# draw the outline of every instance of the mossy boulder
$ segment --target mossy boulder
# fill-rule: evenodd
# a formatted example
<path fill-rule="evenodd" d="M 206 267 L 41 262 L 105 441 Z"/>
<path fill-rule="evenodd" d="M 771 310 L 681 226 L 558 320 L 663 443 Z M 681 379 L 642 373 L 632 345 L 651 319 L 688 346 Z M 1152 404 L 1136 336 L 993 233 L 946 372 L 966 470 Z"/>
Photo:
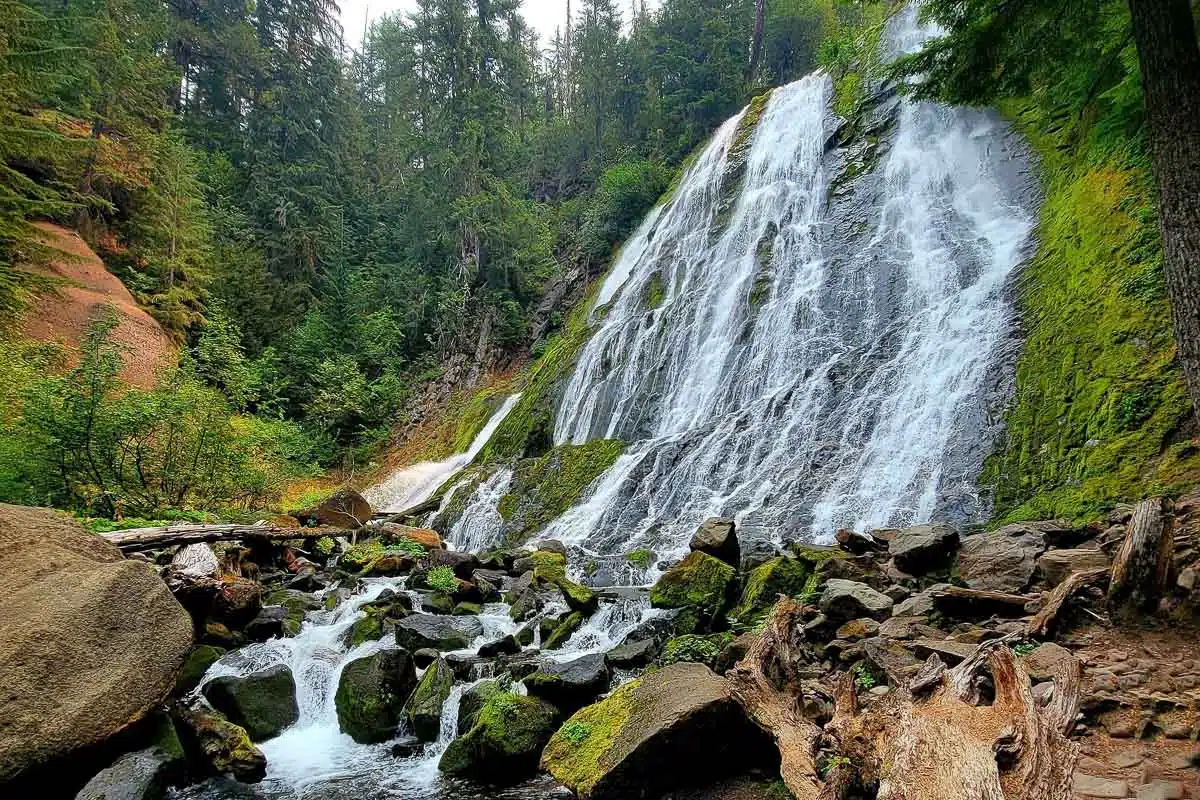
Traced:
<path fill-rule="evenodd" d="M 385 615 L 377 610 L 369 610 L 364 616 L 356 620 L 346 632 L 345 641 L 347 647 L 353 648 L 368 641 L 375 641 L 381 639 L 385 634 Z"/>
<path fill-rule="evenodd" d="M 583 625 L 584 617 L 580 612 L 572 612 L 560 619 L 551 633 L 543 638 L 541 649 L 552 650 L 560 648 L 567 642 L 571 635 Z"/>
<path fill-rule="evenodd" d="M 769 759 L 774 750 L 769 740 L 746 718 L 740 705 L 732 698 L 728 683 L 700 664 L 680 662 L 649 673 L 625 685 L 601 701 L 576 712 L 551 738 L 542 754 L 541 767 L 584 800 L 616 800 L 620 798 L 654 796 L 685 784 L 695 784 L 733 770 L 740 771 Z"/>
<path fill-rule="evenodd" d="M 266 775 L 266 758 L 252 742 L 245 729 L 231 722 L 219 713 L 200 706 L 190 708 L 182 707 L 173 712 L 177 730 L 186 751 L 201 765 L 203 770 L 218 775 L 229 775 L 244 783 L 260 782 Z"/>
<path fill-rule="evenodd" d="M 358 491 L 347 485 L 337 489 L 323 499 L 315 501 L 307 508 L 291 513 L 303 526 L 325 526 L 348 529 L 358 529 L 373 517 L 372 507 Z"/>
<path fill-rule="evenodd" d="M 299 713 L 296 697 L 296 686 L 291 670 L 286 666 L 281 664 L 255 672 L 243 677 L 224 676 L 209 681 L 202 690 L 203 695 L 215 709 L 225 715 L 231 722 L 244 728 L 252 741 L 261 741 L 272 738 L 297 721 Z"/>
<path fill-rule="evenodd" d="M 676 621 L 677 629 L 682 633 L 704 632 L 717 626 L 727 605 L 729 593 L 734 582 L 735 572 L 733 567 L 712 556 L 698 551 L 691 553 L 681 562 L 664 573 L 652 589 L 650 595 L 651 605 L 656 608 L 681 609 Z"/>
<path fill-rule="evenodd" d="M 483 633 L 483 626 L 476 617 L 466 616 L 455 617 L 418 614 L 406 618 L 396 623 L 396 639 L 398 644 L 411 651 L 429 647 L 444 651 L 463 649 L 470 645 L 472 641 Z"/>
<path fill-rule="evenodd" d="M 553 733 L 559 717 L 558 709 L 538 698 L 500 692 L 489 698 L 478 712 L 473 727 L 451 743 L 439 761 L 439 770 L 446 774 L 498 785 L 514 784 L 532 777 L 537 772 L 540 753 Z"/>
<path fill-rule="evenodd" d="M 598 597 L 590 588 L 571 581 L 567 575 L 567 556 L 559 551 L 539 550 L 529 556 L 530 566 L 535 583 L 540 586 L 551 586 L 557 588 L 570 609 L 585 614 L 591 614 L 598 606 Z"/>
<path fill-rule="evenodd" d="M 565 662 L 549 661 L 542 664 L 536 672 L 524 678 L 523 682 L 529 694 L 547 701 L 566 713 L 570 713 L 591 702 L 607 689 L 611 676 L 603 653 L 591 653 Z"/>
<path fill-rule="evenodd" d="M 394 736 L 401 722 L 405 702 L 412 692 L 417 682 L 415 668 L 408 652 L 401 649 L 388 649 L 352 661 L 343 668 L 335 696 L 335 705 L 340 728 L 359 743 L 373 743 L 386 741 Z"/>
<path fill-rule="evenodd" d="M 443 707 L 452 690 L 454 683 L 454 672 L 444 659 L 439 658 L 428 667 L 406 703 L 404 712 L 410 732 L 422 741 L 433 741 L 437 739 L 440 729 L 440 723 Z"/>
<path fill-rule="evenodd" d="M 202 644 L 193 648 L 189 653 L 176 683 L 176 694 L 181 695 L 186 694 L 196 688 L 211 665 L 220 659 L 227 651 L 223 648 L 212 645 Z"/>
<path fill-rule="evenodd" d="M 748 577 L 740 599 L 729 615 L 731 623 L 743 627 L 750 627 L 761 621 L 774 605 L 779 595 L 798 597 L 804 593 L 809 576 L 814 572 L 806 561 L 782 556 L 771 560 L 753 570 Z"/>
<path fill-rule="evenodd" d="M 734 640 L 730 633 L 720 633 L 706 636 L 694 634 L 686 634 L 672 639 L 665 643 L 658 659 L 659 663 L 666 665 L 677 663 L 689 662 L 702 664 L 710 668 L 714 668 L 724 647 Z"/>
<path fill-rule="evenodd" d="M 489 699 L 497 695 L 509 691 L 506 683 L 496 679 L 482 681 L 463 692 L 459 704 L 457 731 L 458 736 L 465 735 L 476 723 L 479 712 Z"/>

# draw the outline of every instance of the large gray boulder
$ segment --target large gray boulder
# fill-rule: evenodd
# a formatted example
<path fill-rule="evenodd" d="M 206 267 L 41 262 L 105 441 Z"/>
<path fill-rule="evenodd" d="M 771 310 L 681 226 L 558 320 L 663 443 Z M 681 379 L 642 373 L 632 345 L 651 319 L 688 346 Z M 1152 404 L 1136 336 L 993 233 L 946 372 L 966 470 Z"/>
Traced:
<path fill-rule="evenodd" d="M 299 713 L 296 697 L 296 685 L 291 671 L 287 666 L 280 664 L 251 673 L 243 677 L 225 676 L 213 679 L 203 686 L 202 693 L 212 706 L 233 722 L 246 730 L 252 741 L 262 741 L 273 738 L 297 721 Z"/>
<path fill-rule="evenodd" d="M 166 796 L 168 786 L 179 771 L 179 764 L 177 759 L 157 748 L 150 748 L 121 755 L 113 764 L 96 775 L 76 794 L 75 800 L 163 800 Z"/>
<path fill-rule="evenodd" d="M 888 550 L 898 568 L 904 572 L 913 575 L 920 575 L 949 566 L 959 545 L 959 534 L 954 528 L 944 523 L 931 523 L 898 530 L 888 543 Z"/>
<path fill-rule="evenodd" d="M 0 675 L 4 676 L 0 699 L 0 784 L 61 760 L 82 749 L 100 743 L 144 717 L 169 695 L 192 643 L 193 622 L 149 564 L 124 558 L 118 549 L 68 517 L 49 510 L 0 504 L 0 562 L 3 566 L 4 589 L 0 603 Z"/>
<path fill-rule="evenodd" d="M 820 610 L 831 620 L 846 621 L 862 617 L 869 617 L 876 620 L 883 620 L 890 616 L 894 603 L 891 598 L 862 583 L 844 579 L 829 579 L 819 601 Z"/>
<path fill-rule="evenodd" d="M 343 668 L 335 696 L 335 705 L 340 728 L 359 743 L 374 743 L 386 741 L 394 736 L 401 722 L 404 705 L 417 682 L 416 674 L 411 657 L 405 650 L 388 649 L 352 661 Z"/>
<path fill-rule="evenodd" d="M 1032 527 L 1021 524 L 1006 525 L 992 532 L 974 534 L 963 538 L 957 564 L 959 577 L 972 589 L 1019 593 L 1028 587 L 1037 566 L 1037 559 L 1046 549 L 1043 533 Z"/>
<path fill-rule="evenodd" d="M 537 671 L 525 678 L 523 682 L 529 694 L 545 700 L 566 713 L 570 713 L 591 702 L 607 689 L 610 676 L 604 653 L 595 653 L 581 656 L 566 662 L 550 661 L 544 662 Z"/>
<path fill-rule="evenodd" d="M 441 615 L 415 614 L 396 623 L 395 637 L 398 644 L 408 650 L 415 651 L 424 648 L 432 648 L 441 651 L 464 649 L 483 633 L 483 627 L 477 617 L 471 616 L 454 617 Z"/>
<path fill-rule="evenodd" d="M 713 518 L 707 520 L 700 525 L 690 542 L 690 550 L 704 552 L 736 567 L 740 564 L 741 551 L 735 528 L 735 520 L 728 518 Z"/>

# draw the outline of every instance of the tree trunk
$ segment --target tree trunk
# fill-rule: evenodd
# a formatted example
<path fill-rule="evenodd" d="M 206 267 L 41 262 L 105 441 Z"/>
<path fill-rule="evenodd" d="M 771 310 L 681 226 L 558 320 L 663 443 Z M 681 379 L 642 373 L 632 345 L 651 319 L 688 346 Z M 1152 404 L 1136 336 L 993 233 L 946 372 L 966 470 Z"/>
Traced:
<path fill-rule="evenodd" d="M 753 89 L 756 78 L 760 61 L 763 41 L 765 16 L 765 0 L 756 0 L 755 7 L 755 25 L 751 45 L 749 61 L 746 76 L 747 84 Z"/>
<path fill-rule="evenodd" d="M 1108 593 L 1109 614 L 1134 618 L 1157 607 L 1157 601 L 1168 591 L 1173 557 L 1173 518 L 1164 511 L 1163 498 L 1154 498 L 1141 502 L 1136 506 L 1123 541 L 1114 558 Z"/>
<path fill-rule="evenodd" d="M 241 539 L 250 536 L 279 540 L 298 539 L 324 535 L 339 536 L 345 535 L 347 531 L 329 528 L 284 528 L 262 525 L 214 524 L 208 525 L 181 525 L 131 529 L 102 534 L 104 538 L 126 553 L 205 542 L 211 542 Z"/>
<path fill-rule="evenodd" d="M 1150 151 L 1159 190 L 1159 217 L 1164 259 L 1164 271 L 1172 309 L 1178 355 L 1194 410 L 1200 414 L 1200 55 L 1193 16 L 1188 0 L 1129 0 L 1134 40 L 1138 52 L 1148 127 Z"/>

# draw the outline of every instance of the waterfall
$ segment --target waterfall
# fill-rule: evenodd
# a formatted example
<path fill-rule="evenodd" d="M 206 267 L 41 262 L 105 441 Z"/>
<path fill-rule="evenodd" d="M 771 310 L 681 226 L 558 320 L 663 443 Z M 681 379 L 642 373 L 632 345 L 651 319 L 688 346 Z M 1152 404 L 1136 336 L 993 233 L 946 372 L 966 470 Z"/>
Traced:
<path fill-rule="evenodd" d="M 773 92 L 743 153 L 737 136 L 744 112 L 724 124 L 687 172 L 673 197 L 643 222 L 600 290 L 606 313 L 592 313 L 596 329 L 582 351 L 556 415 L 555 439 L 559 444 L 612 436 L 630 443 L 622 456 L 591 488 L 588 498 L 554 522 L 546 534 L 603 555 L 651 546 L 661 555 L 679 555 L 699 521 L 715 515 L 735 516 L 742 528 L 769 536 L 825 541 L 841 526 L 860 530 L 923 522 L 933 517 L 969 519 L 986 513 L 974 485 L 997 426 L 991 411 L 1004 399 L 1003 360 L 1012 343 L 1010 281 L 1025 252 L 1036 210 L 1025 150 L 995 114 L 903 100 L 880 100 L 870 122 L 880 133 L 842 149 L 826 149 L 841 123 L 830 111 L 830 77 L 818 72 Z M 912 4 L 889 22 L 884 48 L 891 54 L 912 49 L 934 32 L 920 26 Z"/>
<path fill-rule="evenodd" d="M 404 511 L 425 501 L 449 478 L 471 463 L 491 438 L 495 431 L 521 397 L 519 393 L 507 397 L 476 436 L 467 450 L 437 462 L 421 462 L 395 471 L 383 481 L 367 490 L 365 496 L 375 509 L 383 511 Z"/>

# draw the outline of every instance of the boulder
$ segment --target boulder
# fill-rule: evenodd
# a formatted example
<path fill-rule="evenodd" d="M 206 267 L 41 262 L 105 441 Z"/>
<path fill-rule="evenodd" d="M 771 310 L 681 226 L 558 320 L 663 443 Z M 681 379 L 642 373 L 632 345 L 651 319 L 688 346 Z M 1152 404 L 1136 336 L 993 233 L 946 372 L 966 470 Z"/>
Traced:
<path fill-rule="evenodd" d="M 1046 681 L 1053 680 L 1064 663 L 1072 661 L 1076 658 L 1071 651 L 1053 642 L 1044 642 L 1022 659 L 1022 666 L 1033 681 Z"/>
<path fill-rule="evenodd" d="M 466 733 L 451 742 L 439 761 L 438 770 L 448 775 L 469 778 L 490 784 L 510 785 L 533 777 L 537 772 L 539 755 L 554 732 L 559 716 L 557 709 L 538 698 L 499 692 L 489 698 L 475 716 L 474 724 Z"/>
<path fill-rule="evenodd" d="M 969 588 L 983 590 L 1015 593 L 1024 591 L 1032 579 L 1039 557 L 1046 549 L 1043 533 L 1030 526 L 1014 523 L 991 532 L 974 534 L 963 538 L 957 564 L 959 576 Z"/>
<path fill-rule="evenodd" d="M 421 741 L 433 741 L 438 738 L 443 707 L 452 690 L 455 678 L 454 673 L 445 660 L 439 658 L 428 667 L 405 705 L 405 716 L 408 722 L 408 730 Z"/>
<path fill-rule="evenodd" d="M 0 699 L 0 784 L 105 740 L 141 719 L 171 693 L 192 644 L 193 622 L 149 564 L 124 558 L 118 549 L 70 518 L 48 510 L 0 504 L 0 562 L 3 566 L 4 598 L 0 606 L 0 674 L 4 677 Z"/>
<path fill-rule="evenodd" d="M 440 566 L 446 566 L 452 569 L 457 577 L 465 580 L 469 580 L 473 572 L 481 566 L 479 559 L 473 554 L 442 549 L 431 550 L 425 560 L 426 566 L 431 569 Z"/>
<path fill-rule="evenodd" d="M 76 794 L 75 800 L 163 800 L 166 796 L 168 786 L 179 774 L 181 765 L 179 759 L 156 748 L 149 748 L 121 755 L 113 764 L 96 775 Z"/>
<path fill-rule="evenodd" d="M 514 636 L 510 634 L 505 636 L 498 640 L 491 642 L 485 644 L 479 648 L 478 653 L 482 658 L 492 658 L 502 655 L 511 655 L 521 652 L 521 645 L 518 644 Z"/>
<path fill-rule="evenodd" d="M 711 629 L 720 618 L 726 607 L 729 593 L 735 577 L 734 567 L 699 550 L 689 554 L 683 561 L 666 571 L 651 590 L 650 596 L 652 608 L 681 609 L 676 621 L 676 629 L 682 633 L 702 632 Z"/>
<path fill-rule="evenodd" d="M 493 679 L 482 681 L 464 691 L 460 699 L 458 714 L 457 731 L 458 736 L 464 735 L 475 725 L 479 712 L 487 701 L 498 694 L 508 691 L 507 686 L 498 680 Z"/>
<path fill-rule="evenodd" d="M 413 652 L 412 657 L 414 664 L 417 669 L 424 669 L 437 660 L 440 656 L 440 652 L 434 648 L 423 648 Z"/>
<path fill-rule="evenodd" d="M 1100 549 L 1063 549 L 1047 551 L 1037 559 L 1037 567 L 1048 586 L 1055 587 L 1074 572 L 1097 568 L 1109 569 L 1111 562 L 1109 556 Z"/>
<path fill-rule="evenodd" d="M 250 579 L 232 576 L 223 576 L 220 580 L 221 586 L 213 600 L 210 614 L 212 619 L 233 628 L 242 628 L 253 620 L 263 608 L 263 592 L 260 583 Z"/>
<path fill-rule="evenodd" d="M 863 641 L 861 645 L 865 661 L 872 667 L 871 672 L 878 676 L 885 676 L 890 684 L 894 686 L 906 685 L 908 681 L 921 667 L 922 661 L 915 657 L 913 653 L 897 642 L 880 637 L 873 637 Z"/>
<path fill-rule="evenodd" d="M 542 638 L 541 650 L 555 650 L 567 643 L 573 633 L 583 626 L 584 616 L 578 612 L 572 612 L 554 621 L 553 629 Z"/>
<path fill-rule="evenodd" d="M 603 654 L 592 653 L 564 662 L 551 661 L 543 663 L 537 671 L 525 678 L 523 682 L 529 694 L 547 701 L 566 713 L 570 713 L 591 702 L 608 688 L 610 673 Z"/>
<path fill-rule="evenodd" d="M 196 688 L 209 668 L 226 653 L 225 649 L 217 646 L 202 644 L 192 649 L 189 653 L 176 683 L 175 694 L 184 695 Z"/>
<path fill-rule="evenodd" d="M 484 633 L 482 625 L 476 617 L 469 616 L 451 617 L 435 615 L 417 614 L 397 622 L 395 635 L 397 643 L 406 649 L 413 651 L 424 648 L 433 648 L 441 651 L 463 649 L 469 646 L 473 640 Z"/>
<path fill-rule="evenodd" d="M 567 548 L 561 541 L 549 539 L 538 542 L 536 549 L 540 551 L 555 553 L 559 554 L 565 557 L 567 556 Z"/>
<path fill-rule="evenodd" d="M 287 624 L 289 613 L 284 606 L 265 606 L 258 615 L 245 626 L 244 631 L 245 635 L 253 641 L 264 642 L 273 638 L 281 638 L 285 636 L 290 628 Z"/>
<path fill-rule="evenodd" d="M 734 520 L 729 518 L 712 518 L 702 523 L 690 541 L 689 547 L 691 551 L 705 553 L 735 567 L 739 565 L 741 557 L 740 547 L 736 533 Z"/>
<path fill-rule="evenodd" d="M 654 659 L 658 652 L 658 645 L 654 639 L 643 639 L 630 642 L 627 638 L 624 642 L 610 650 L 604 655 L 610 667 L 618 669 L 629 669 L 647 665 Z"/>
<path fill-rule="evenodd" d="M 762 620 L 774 605 L 780 595 L 792 597 L 801 595 L 812 571 L 808 563 L 800 560 L 781 556 L 773 559 L 753 570 L 749 575 L 739 602 L 729 614 L 731 622 L 743 626 L 753 626 Z"/>
<path fill-rule="evenodd" d="M 343 668 L 335 695 L 335 705 L 340 728 L 359 743 L 374 743 L 386 741 L 394 736 L 401 722 L 404 705 L 417 683 L 413 660 L 404 649 L 387 649 L 352 661 Z"/>
<path fill-rule="evenodd" d="M 880 623 L 870 618 L 859 618 L 845 623 L 837 629 L 836 636 L 839 639 L 849 640 L 853 641 L 868 638 L 878 634 L 881 627 Z"/>
<path fill-rule="evenodd" d="M 413 527 L 389 522 L 385 522 L 378 526 L 382 538 L 389 544 L 401 539 L 406 539 L 421 545 L 429 551 L 440 549 L 444 549 L 444 544 L 440 535 L 433 529 Z"/>
<path fill-rule="evenodd" d="M 221 714 L 199 706 L 178 708 L 173 714 L 185 750 L 209 772 L 219 775 L 229 775 L 244 783 L 260 782 L 265 777 L 266 759 L 262 753 L 251 741 L 245 730 L 224 718 Z"/>
<path fill-rule="evenodd" d="M 292 514 L 304 526 L 326 526 L 349 529 L 355 529 L 369 522 L 373 515 L 373 509 L 369 503 L 361 494 L 351 487 L 342 487 L 315 506 Z"/>
<path fill-rule="evenodd" d="M 894 604 L 891 598 L 862 583 L 843 579 L 829 579 L 819 601 L 820 610 L 832 621 L 847 621 L 861 617 L 883 620 L 890 616 Z"/>
<path fill-rule="evenodd" d="M 959 545 L 959 534 L 954 528 L 944 523 L 930 523 L 897 530 L 888 543 L 888 551 L 898 568 L 904 572 L 913 575 L 922 575 L 929 572 L 947 568 L 952 562 Z"/>
<path fill-rule="evenodd" d="M 172 558 L 170 565 L 171 571 L 198 577 L 214 577 L 220 570 L 220 564 L 211 546 L 206 543 L 197 543 L 183 546 Z"/>
<path fill-rule="evenodd" d="M 740 635 L 723 646 L 712 669 L 719 675 L 725 675 L 736 663 L 744 658 L 758 638 L 760 634 L 748 632 Z"/>
<path fill-rule="evenodd" d="M 728 683 L 700 664 L 679 662 L 628 683 L 603 700 L 574 714 L 551 738 L 542 754 L 541 767 L 584 800 L 617 800 L 621 798 L 655 796 L 683 784 L 696 785 L 730 770 L 742 771 L 775 753 L 769 739 L 747 720 L 740 705 L 732 698 Z"/>
<path fill-rule="evenodd" d="M 202 693 L 212 706 L 232 722 L 245 729 L 253 742 L 273 738 L 298 720 L 299 711 L 296 699 L 296 685 L 291 671 L 286 665 L 278 664 L 241 677 L 225 676 L 216 678 L 205 684 Z"/>
<path fill-rule="evenodd" d="M 893 616 L 900 617 L 925 617 L 935 612 L 935 600 L 932 594 L 932 590 L 935 586 L 930 589 L 907 598 L 895 604 L 893 608 Z M 944 586 L 944 584 L 938 584 L 937 587 Z"/>
<path fill-rule="evenodd" d="M 879 548 L 878 542 L 869 536 L 861 534 L 849 529 L 839 528 L 835 533 L 835 539 L 839 546 L 848 552 L 859 555 L 874 551 Z"/>

